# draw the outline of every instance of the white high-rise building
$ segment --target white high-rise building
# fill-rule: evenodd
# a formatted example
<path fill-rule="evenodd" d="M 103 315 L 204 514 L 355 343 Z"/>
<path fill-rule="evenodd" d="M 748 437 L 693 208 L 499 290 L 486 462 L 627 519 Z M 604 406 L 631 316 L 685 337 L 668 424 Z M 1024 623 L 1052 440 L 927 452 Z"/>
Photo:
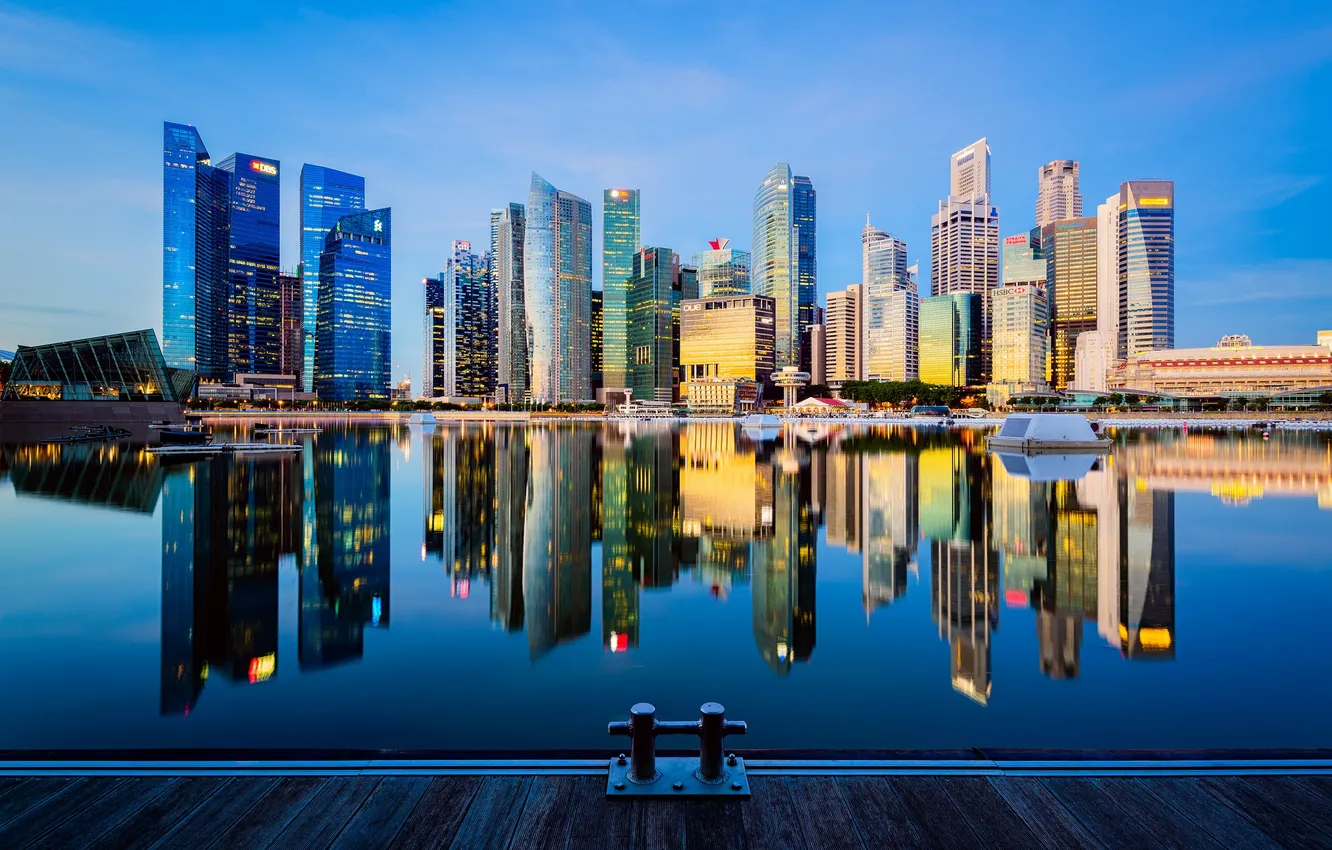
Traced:
<path fill-rule="evenodd" d="M 919 300 L 914 280 L 908 272 L 905 241 L 871 225 L 868 214 L 862 234 L 862 332 L 861 349 L 863 353 L 862 378 L 870 380 L 901 381 L 917 380 L 918 373 Z"/>
<path fill-rule="evenodd" d="M 1079 163 L 1073 160 L 1056 160 L 1045 164 L 1038 170 L 1038 191 L 1035 210 L 1035 221 L 1038 228 L 1055 221 L 1082 217 L 1083 200 L 1079 190 Z"/>
<path fill-rule="evenodd" d="M 863 374 L 861 356 L 862 319 L 861 312 L 863 287 L 858 284 L 852 284 L 846 290 L 828 293 L 824 322 L 825 368 L 825 379 L 830 386 L 839 385 L 846 381 L 860 380 Z"/>
<path fill-rule="evenodd" d="M 999 208 L 990 204 L 991 153 L 987 140 L 983 138 L 956 153 L 950 159 L 950 193 L 948 199 L 939 202 L 938 211 L 931 218 L 931 296 L 965 293 L 979 295 L 982 313 L 981 380 L 988 381 L 991 365 L 990 291 L 1000 286 L 1000 263 Z"/>
<path fill-rule="evenodd" d="M 983 200 L 987 204 L 991 186 L 991 152 L 986 138 L 982 138 L 973 144 L 957 152 L 952 157 L 950 171 L 950 197 L 960 200 Z"/>

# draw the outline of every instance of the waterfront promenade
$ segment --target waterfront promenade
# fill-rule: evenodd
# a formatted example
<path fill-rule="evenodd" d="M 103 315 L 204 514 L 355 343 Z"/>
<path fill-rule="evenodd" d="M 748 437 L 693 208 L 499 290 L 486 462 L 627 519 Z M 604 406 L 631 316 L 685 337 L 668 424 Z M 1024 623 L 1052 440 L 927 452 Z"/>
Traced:
<path fill-rule="evenodd" d="M 567 762 L 554 772 L 472 774 L 407 762 L 310 762 L 267 769 L 255 762 L 185 771 L 132 770 L 124 764 L 57 777 L 54 765 L 0 777 L 0 847 L 245 847 L 669 848 L 1086 847 L 1332 847 L 1332 762 L 1217 764 L 1174 762 L 1174 769 L 1111 762 L 1053 766 L 1048 762 L 1002 762 L 980 759 L 860 770 L 844 762 L 810 770 L 809 764 L 751 762 L 752 799 L 741 801 L 676 800 L 606 801 L 605 763 Z"/>

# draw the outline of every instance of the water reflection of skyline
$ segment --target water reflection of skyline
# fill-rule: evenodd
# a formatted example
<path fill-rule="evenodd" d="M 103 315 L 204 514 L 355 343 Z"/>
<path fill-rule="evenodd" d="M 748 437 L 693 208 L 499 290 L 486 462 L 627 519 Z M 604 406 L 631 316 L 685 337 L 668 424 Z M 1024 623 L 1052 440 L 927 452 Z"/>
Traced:
<path fill-rule="evenodd" d="M 1034 616 L 1033 662 L 1051 680 L 1080 677 L 1085 641 L 1114 646 L 1125 660 L 1169 660 L 1175 656 L 1175 490 L 1209 493 L 1229 505 L 1277 495 L 1313 497 L 1332 506 L 1327 440 L 1297 434 L 1270 441 L 1217 432 L 1127 440 L 1078 480 L 1045 482 L 1022 478 L 982 451 L 979 435 L 893 429 L 834 430 L 814 438 L 755 444 L 730 423 L 700 423 L 684 429 L 625 423 L 596 427 L 448 426 L 409 440 L 405 429 L 352 427 L 325 431 L 294 458 L 216 459 L 165 468 L 132 446 L 6 447 L 4 463 L 17 493 L 162 515 L 161 711 L 181 715 L 196 706 L 210 676 L 259 684 L 291 664 L 278 656 L 278 574 L 290 565 L 298 571 L 297 669 L 303 674 L 363 657 L 365 631 L 390 624 L 389 482 L 393 446 L 424 451 L 422 559 L 441 566 L 453 597 L 489 599 L 490 622 L 501 632 L 524 633 L 531 663 L 597 630 L 605 652 L 631 652 L 662 638 L 641 615 L 643 594 L 664 593 L 685 579 L 723 600 L 742 588 L 750 597 L 753 649 L 769 669 L 786 676 L 812 657 L 818 642 L 816 595 L 820 525 L 825 553 L 859 560 L 864 617 L 891 616 L 892 606 L 927 580 L 931 621 L 948 650 L 952 688 L 982 705 L 994 694 L 991 651 L 1003 609 L 1030 609 Z"/>

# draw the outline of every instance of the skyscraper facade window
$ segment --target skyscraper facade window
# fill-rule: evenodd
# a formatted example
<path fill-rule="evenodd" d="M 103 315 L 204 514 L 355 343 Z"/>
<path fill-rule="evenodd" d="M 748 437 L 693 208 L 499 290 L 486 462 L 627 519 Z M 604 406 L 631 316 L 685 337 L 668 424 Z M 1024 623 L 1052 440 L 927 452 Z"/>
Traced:
<path fill-rule="evenodd" d="M 315 391 L 322 400 L 343 401 L 389 398 L 391 357 L 391 209 L 385 208 L 343 215 L 328 233 L 320 260 L 320 282 L 317 326 Z"/>
<path fill-rule="evenodd" d="M 846 290 L 829 293 L 827 297 L 827 308 L 825 312 L 825 379 L 830 386 L 838 386 L 847 381 L 863 380 L 861 352 L 863 342 L 862 313 L 862 285 L 852 284 Z"/>
<path fill-rule="evenodd" d="M 1082 217 L 1083 201 L 1079 188 L 1079 162 L 1071 160 L 1057 160 L 1044 164 L 1038 171 L 1038 190 L 1035 212 L 1036 227 L 1040 228 L 1055 221 Z"/>
<path fill-rule="evenodd" d="M 993 369 L 991 383 L 1033 388 L 1044 384 L 1047 352 L 1048 314 L 1048 301 L 1045 287 L 1037 283 L 1005 286 L 992 291 L 993 351 Z"/>
<path fill-rule="evenodd" d="M 632 259 L 628 307 L 628 337 L 631 362 L 629 383 L 635 400 L 672 401 L 674 381 L 674 341 L 672 292 L 675 276 L 670 248 L 644 247 Z"/>
<path fill-rule="evenodd" d="M 925 383 L 956 386 L 977 386 L 983 383 L 980 367 L 981 343 L 981 320 L 980 295 L 967 293 L 927 297 L 920 301 L 920 330 L 919 379 Z"/>
<path fill-rule="evenodd" d="M 279 278 L 280 306 L 280 351 L 279 374 L 296 376 L 298 379 L 302 373 L 304 353 L 303 322 L 304 314 L 302 283 L 301 275 L 291 275 L 281 274 Z"/>
<path fill-rule="evenodd" d="M 163 325 L 162 351 L 167 365 L 173 368 L 196 369 L 196 240 L 197 236 L 196 201 L 197 166 L 211 164 L 209 154 L 198 132 L 193 126 L 164 122 L 163 155 Z"/>
<path fill-rule="evenodd" d="M 1041 228 L 1035 228 L 1025 233 L 1005 237 L 1003 244 L 1003 259 L 1002 282 L 1004 286 L 1039 283 L 1045 285 L 1048 271 L 1047 263 L 1041 248 Z"/>
<path fill-rule="evenodd" d="M 363 177 L 334 169 L 306 163 L 302 165 L 300 198 L 301 268 L 303 303 L 303 370 L 300 381 L 306 392 L 313 392 L 320 261 L 327 234 L 342 215 L 365 210 L 365 182 Z"/>
<path fill-rule="evenodd" d="M 497 360 L 497 383 L 508 403 L 522 402 L 528 390 L 529 382 L 528 350 L 529 336 L 526 321 L 524 272 L 525 208 L 522 204 L 510 203 L 505 208 L 491 212 L 491 244 L 493 285 L 497 312 L 496 321 L 498 341 Z"/>
<path fill-rule="evenodd" d="M 449 371 L 454 365 L 449 353 L 455 350 L 456 328 L 446 325 L 445 294 L 448 287 L 445 273 L 441 273 L 436 277 L 423 279 L 423 354 L 421 388 L 421 397 L 427 399 L 448 394 L 446 390 L 454 383 L 454 377 Z"/>
<path fill-rule="evenodd" d="M 983 138 L 954 154 L 951 160 L 949 196 L 960 200 L 972 200 L 982 204 L 987 204 L 991 189 L 991 151 L 986 138 Z"/>
<path fill-rule="evenodd" d="M 1097 218 L 1090 217 L 1053 222 L 1042 228 L 1042 251 L 1046 257 L 1048 286 L 1050 291 L 1051 339 L 1050 366 L 1051 385 L 1056 390 L 1069 389 L 1075 378 L 1077 341 L 1080 334 L 1097 330 Z"/>
<path fill-rule="evenodd" d="M 989 373 L 990 347 L 989 292 L 1000 285 L 999 258 L 999 208 L 983 203 L 951 199 L 941 202 L 931 222 L 931 255 L 932 291 L 933 295 L 974 294 L 981 305 L 981 344 L 980 363 L 981 375 L 987 378 Z"/>
<path fill-rule="evenodd" d="M 863 339 L 862 344 L 864 377 L 870 380 L 903 381 L 915 380 L 918 375 L 918 298 L 914 281 L 908 273 L 905 241 L 873 226 L 867 214 L 866 225 L 862 233 Z"/>
<path fill-rule="evenodd" d="M 752 286 L 754 294 L 772 298 L 775 304 L 775 336 L 778 367 L 799 365 L 800 319 L 798 251 L 792 196 L 794 192 L 792 171 L 787 163 L 777 163 L 765 177 L 755 197 L 753 212 Z"/>
<path fill-rule="evenodd" d="M 816 312 L 818 308 L 817 275 L 817 194 L 809 177 L 796 175 L 792 178 L 792 216 L 795 229 L 798 314 L 797 327 L 800 348 L 799 365 L 803 371 L 810 371 L 810 355 L 808 338 L 808 328 L 817 322 Z"/>
<path fill-rule="evenodd" d="M 1075 346 L 1074 389 L 1095 392 L 1106 392 L 1108 385 L 1107 376 L 1117 357 L 1119 334 L 1119 193 L 1117 192 L 1097 207 L 1097 282 L 1096 331 L 1085 331 L 1079 335 Z"/>
<path fill-rule="evenodd" d="M 591 383 L 593 392 L 604 387 L 604 291 L 594 289 L 591 293 L 591 344 L 590 348 L 591 360 Z"/>
<path fill-rule="evenodd" d="M 488 257 L 472 253 L 470 241 L 453 241 L 444 276 L 444 317 L 446 337 L 452 329 L 453 344 L 451 350 L 446 350 L 445 386 L 442 395 L 473 397 L 485 397 L 493 395 L 496 336 L 491 305 L 491 275 Z M 447 382 L 450 374 L 453 380 L 451 388 Z"/>
<path fill-rule="evenodd" d="M 590 395 L 591 208 L 587 201 L 557 188 L 533 172 L 527 211 L 524 245 L 524 295 L 529 338 L 530 387 L 532 400 L 550 403 L 587 400 Z"/>
<path fill-rule="evenodd" d="M 280 359 L 280 296 L 278 282 L 280 258 L 280 163 L 276 160 L 235 152 L 216 167 L 231 174 L 229 238 L 227 273 L 227 369 L 229 373 L 278 374 Z"/>
<path fill-rule="evenodd" d="M 749 294 L 751 290 L 751 256 L 749 252 L 729 247 L 729 239 L 719 238 L 709 241 L 710 250 L 695 254 L 693 260 L 698 272 L 700 296 L 704 298 Z"/>
<path fill-rule="evenodd" d="M 759 296 L 741 295 L 735 296 L 705 297 L 683 301 L 681 307 L 681 348 L 680 361 L 685 381 L 713 378 L 740 378 L 762 383 L 767 382 L 774 369 L 775 359 L 774 336 L 774 305 L 772 299 Z"/>
<path fill-rule="evenodd" d="M 1174 348 L 1174 182 L 1166 180 L 1141 180 L 1121 183 L 1119 203 L 1119 291 L 1120 297 L 1119 360 L 1146 351 Z"/>
<path fill-rule="evenodd" d="M 609 389 L 622 389 L 626 387 L 626 372 L 630 362 L 627 339 L 627 317 L 628 281 L 632 271 L 633 256 L 641 244 L 641 226 L 639 189 L 604 189 L 603 198 L 603 347 L 602 360 L 603 386 Z"/>

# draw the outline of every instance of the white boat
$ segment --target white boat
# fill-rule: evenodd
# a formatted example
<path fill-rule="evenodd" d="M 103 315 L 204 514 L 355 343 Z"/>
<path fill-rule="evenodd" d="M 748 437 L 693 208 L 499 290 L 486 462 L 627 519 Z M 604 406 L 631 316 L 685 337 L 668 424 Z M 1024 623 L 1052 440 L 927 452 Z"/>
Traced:
<path fill-rule="evenodd" d="M 437 424 L 437 420 L 433 413 L 427 411 L 423 412 L 419 411 L 411 414 L 407 421 L 407 425 L 433 425 Z"/>
<path fill-rule="evenodd" d="M 782 420 L 776 414 L 751 413 L 745 417 L 742 421 L 743 426 L 747 428 L 780 428 L 782 424 Z"/>
<path fill-rule="evenodd" d="M 1107 452 L 1111 441 L 1098 437 L 1087 418 L 1079 414 L 1062 414 L 1034 413 L 1030 414 L 1012 414 L 1005 419 L 998 433 L 987 437 L 987 445 L 992 450 L 1003 449 L 1025 453 L 1041 452 L 1059 454 L 1078 452 Z"/>

